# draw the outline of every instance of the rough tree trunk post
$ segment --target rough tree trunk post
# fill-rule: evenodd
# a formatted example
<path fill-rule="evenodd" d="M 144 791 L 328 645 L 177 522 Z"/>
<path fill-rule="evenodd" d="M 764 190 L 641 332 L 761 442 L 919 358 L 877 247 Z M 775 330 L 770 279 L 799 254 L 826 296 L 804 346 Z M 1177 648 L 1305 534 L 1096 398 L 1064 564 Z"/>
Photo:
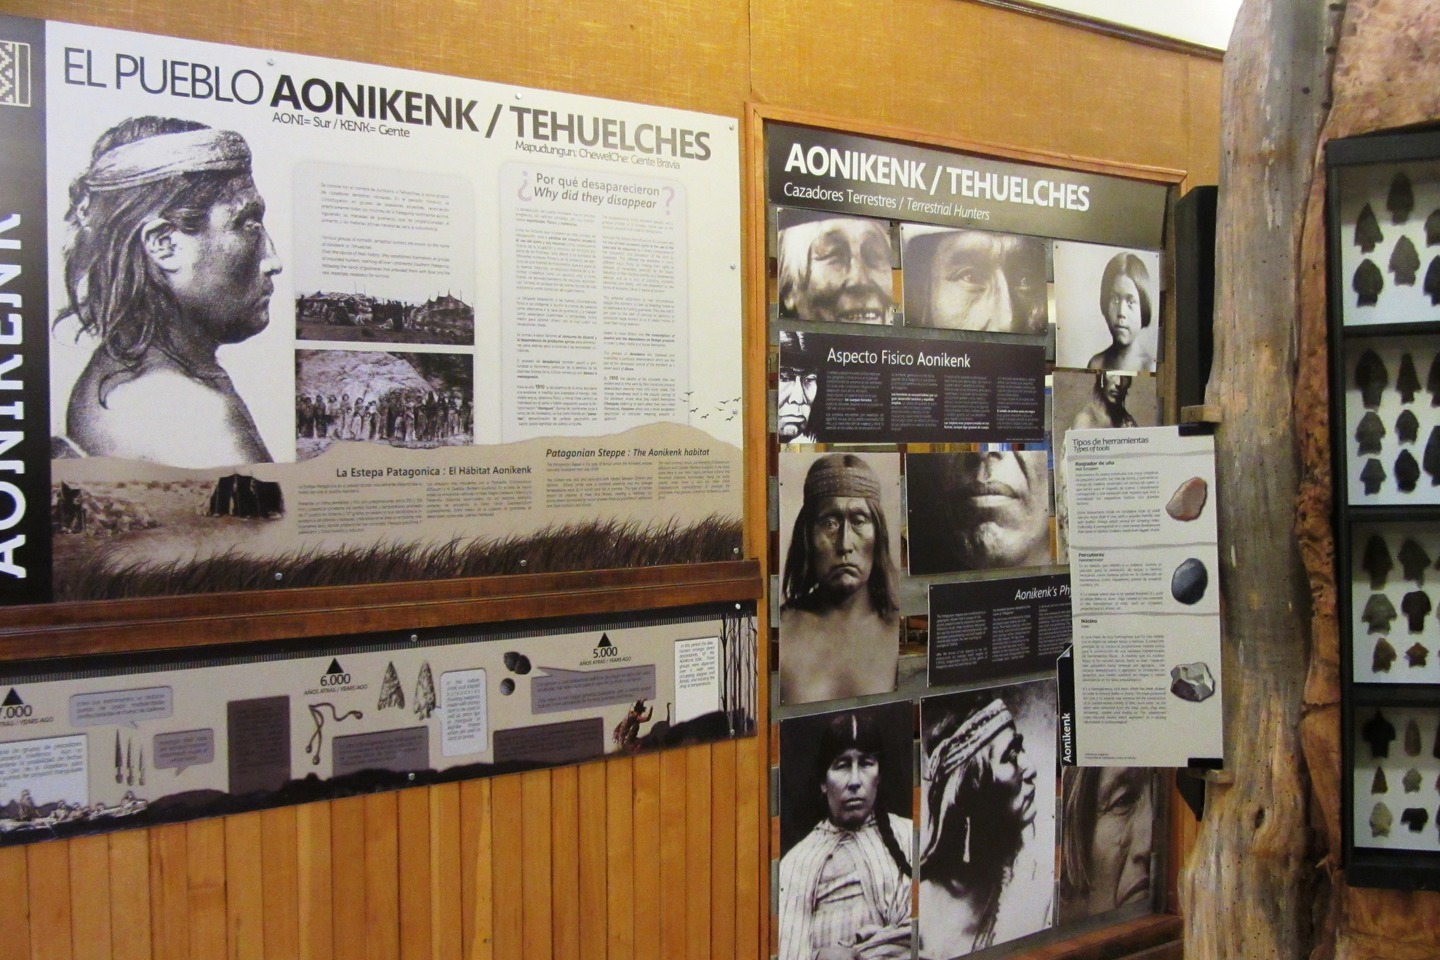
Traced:
<path fill-rule="evenodd" d="M 1313 794 L 1312 820 L 1317 830 L 1323 876 L 1329 883 L 1313 955 L 1315 960 L 1412 959 L 1440 957 L 1440 895 L 1349 888 L 1341 871 L 1340 795 L 1339 658 L 1331 524 L 1332 493 L 1329 426 L 1324 203 L 1326 187 L 1323 167 L 1317 166 L 1310 192 L 1301 252 L 1300 353 L 1295 409 L 1304 471 L 1297 513 L 1297 531 L 1314 596 L 1312 660 L 1305 693 L 1306 709 L 1301 731 Z M 1440 120 L 1440 0 L 1350 0 L 1343 14 L 1331 90 L 1333 105 L 1319 141 Z"/>
<path fill-rule="evenodd" d="M 1238 16 L 1223 71 L 1221 188 L 1217 230 L 1215 357 L 1206 399 L 1223 418 L 1216 436 L 1226 728 L 1226 781 L 1208 784 L 1204 820 L 1180 881 L 1186 956 L 1201 960 L 1303 958 L 1312 939 L 1313 874 L 1307 854 L 1307 785 L 1301 769 L 1298 731 L 1307 658 L 1308 590 L 1293 532 L 1299 468 L 1291 396 L 1295 377 L 1300 234 L 1323 107 L 1328 23 L 1327 5 L 1317 0 L 1245 0 Z"/>

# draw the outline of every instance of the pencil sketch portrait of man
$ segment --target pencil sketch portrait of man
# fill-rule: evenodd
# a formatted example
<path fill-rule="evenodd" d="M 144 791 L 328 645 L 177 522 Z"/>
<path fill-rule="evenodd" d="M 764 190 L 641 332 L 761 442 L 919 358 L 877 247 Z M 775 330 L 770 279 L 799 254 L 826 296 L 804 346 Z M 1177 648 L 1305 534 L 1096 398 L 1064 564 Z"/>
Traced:
<path fill-rule="evenodd" d="M 894 689 L 899 645 L 898 575 L 888 513 L 883 500 L 898 495 L 898 458 L 894 455 L 827 454 L 810 460 L 803 481 L 803 498 L 797 511 L 791 501 L 797 482 L 795 467 L 807 461 L 800 455 L 782 457 L 781 513 L 794 516 L 783 566 L 780 623 L 780 681 L 782 701 L 792 703 L 874 694 Z M 888 482 L 883 482 L 871 460 L 883 465 Z"/>
<path fill-rule="evenodd" d="M 251 150 L 241 134 L 178 119 L 149 116 L 126 119 L 101 135 L 94 144 L 89 165 L 71 184 L 64 276 L 69 303 L 59 320 L 76 319 L 80 332 L 96 344 L 69 396 L 65 424 L 68 443 L 80 454 L 143 460 L 183 467 L 207 467 L 272 461 L 250 410 L 216 355 L 221 347 L 250 339 L 268 326 L 270 301 L 281 264 L 264 222 L 265 206 L 252 177 Z"/>
<path fill-rule="evenodd" d="M 893 297 L 891 239 L 884 221 L 788 210 L 781 213 L 777 260 L 779 310 L 782 317 L 811 322 L 841 322 L 867 324 L 892 323 Z"/>
<path fill-rule="evenodd" d="M 819 412 L 819 379 L 820 351 L 812 347 L 813 340 L 802 332 L 781 330 L 779 334 L 779 366 L 777 390 L 776 431 L 780 444 L 808 444 L 817 442 L 815 429 Z"/>

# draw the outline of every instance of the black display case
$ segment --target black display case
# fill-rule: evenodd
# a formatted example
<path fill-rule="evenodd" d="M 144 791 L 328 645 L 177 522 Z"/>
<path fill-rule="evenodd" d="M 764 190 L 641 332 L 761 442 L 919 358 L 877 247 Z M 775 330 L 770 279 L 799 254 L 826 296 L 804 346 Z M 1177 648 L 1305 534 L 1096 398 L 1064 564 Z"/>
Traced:
<path fill-rule="evenodd" d="M 1332 444 L 1334 473 L 1337 597 L 1341 653 L 1342 827 L 1348 883 L 1358 886 L 1440 890 L 1440 131 L 1367 136 L 1331 141 L 1326 150 Z"/>

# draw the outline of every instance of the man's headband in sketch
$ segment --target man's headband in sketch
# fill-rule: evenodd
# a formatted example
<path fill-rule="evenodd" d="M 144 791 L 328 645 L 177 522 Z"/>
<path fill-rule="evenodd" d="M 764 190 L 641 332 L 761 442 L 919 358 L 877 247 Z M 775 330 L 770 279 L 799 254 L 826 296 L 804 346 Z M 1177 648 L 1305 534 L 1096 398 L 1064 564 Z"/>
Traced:
<path fill-rule="evenodd" d="M 249 172 L 251 168 L 251 152 L 243 136 L 233 131 L 202 129 L 152 136 L 116 146 L 95 159 L 83 180 L 91 191 L 119 190 L 149 184 L 187 173 L 232 171 Z"/>

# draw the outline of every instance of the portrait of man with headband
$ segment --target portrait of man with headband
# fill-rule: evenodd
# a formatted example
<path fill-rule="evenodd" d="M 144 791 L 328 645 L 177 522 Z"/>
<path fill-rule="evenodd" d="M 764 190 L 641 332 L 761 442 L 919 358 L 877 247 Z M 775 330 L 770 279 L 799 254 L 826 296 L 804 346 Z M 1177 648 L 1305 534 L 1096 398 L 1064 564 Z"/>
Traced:
<path fill-rule="evenodd" d="M 64 276 L 69 302 L 57 321 L 78 320 L 79 337 L 93 339 L 95 347 L 70 394 L 66 415 L 67 448 L 72 454 L 126 458 L 197 469 L 272 461 L 248 407 L 217 358 L 220 347 L 249 340 L 268 326 L 270 301 L 281 264 L 264 222 L 265 206 L 252 177 L 250 148 L 240 134 L 178 119 L 149 116 L 126 119 L 99 136 L 88 167 L 71 185 Z"/>
<path fill-rule="evenodd" d="M 1041 682 L 938 697 L 922 702 L 919 956 L 928 960 L 947 960 L 1047 928 L 1053 924 L 1054 824 L 1054 686 Z M 1036 744 L 1021 732 L 1023 722 L 1033 731 L 1048 730 L 1050 745 Z M 1048 702 L 1040 688 L 1049 686 Z"/>
<path fill-rule="evenodd" d="M 894 690 L 899 647 L 898 578 L 879 474 L 867 460 L 853 454 L 827 454 L 811 461 L 803 482 L 803 500 L 795 516 L 782 571 L 782 604 L 780 616 L 780 685 L 782 702 L 795 703 L 864 695 Z M 782 462 L 781 503 L 783 513 L 795 484 L 786 480 L 786 464 Z M 892 455 L 886 462 L 894 464 L 894 486 L 898 495 L 898 459 Z M 804 463 L 799 456 L 788 463 Z"/>

